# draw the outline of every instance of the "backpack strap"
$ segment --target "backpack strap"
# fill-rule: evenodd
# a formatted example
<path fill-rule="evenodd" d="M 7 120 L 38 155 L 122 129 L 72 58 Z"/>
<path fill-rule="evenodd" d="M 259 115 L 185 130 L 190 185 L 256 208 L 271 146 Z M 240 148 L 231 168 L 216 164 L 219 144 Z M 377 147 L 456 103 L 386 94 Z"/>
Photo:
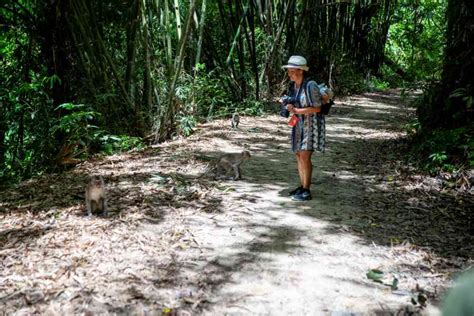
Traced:
<path fill-rule="evenodd" d="M 301 92 L 302 88 L 305 92 L 306 94 L 306 81 L 303 81 L 302 87 L 297 90 L 295 87 L 295 83 L 292 81 L 290 81 L 287 94 L 290 96 L 297 98 L 298 102 L 297 106 L 296 104 L 295 106 L 299 108 L 301 107 L 301 105 L 299 101 L 299 97 L 301 94 Z"/>

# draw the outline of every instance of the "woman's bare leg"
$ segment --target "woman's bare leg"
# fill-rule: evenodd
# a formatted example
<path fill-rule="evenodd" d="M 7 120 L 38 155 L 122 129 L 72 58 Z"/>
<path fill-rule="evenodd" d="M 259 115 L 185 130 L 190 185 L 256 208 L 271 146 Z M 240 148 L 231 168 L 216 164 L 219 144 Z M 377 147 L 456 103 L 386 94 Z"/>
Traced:
<path fill-rule="evenodd" d="M 308 189 L 310 188 L 312 175 L 312 164 L 311 159 L 312 151 L 300 151 L 299 154 L 299 158 L 301 171 L 300 173 L 301 183 L 303 187 L 303 188 Z"/>
<path fill-rule="evenodd" d="M 296 156 L 298 172 L 300 180 L 301 187 L 302 185 L 303 187 L 304 175 L 304 169 L 302 160 L 300 152 L 296 152 Z"/>

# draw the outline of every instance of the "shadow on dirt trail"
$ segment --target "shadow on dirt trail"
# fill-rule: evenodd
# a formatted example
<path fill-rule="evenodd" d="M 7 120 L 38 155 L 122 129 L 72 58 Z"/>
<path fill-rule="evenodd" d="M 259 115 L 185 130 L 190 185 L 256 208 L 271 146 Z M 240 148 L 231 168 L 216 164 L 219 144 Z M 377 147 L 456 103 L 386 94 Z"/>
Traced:
<path fill-rule="evenodd" d="M 274 315 L 388 315 L 413 311 L 436 316 L 438 300 L 451 275 L 472 264 L 473 241 L 463 217 L 473 207 L 472 194 L 446 189 L 441 181 L 417 174 L 413 168 L 402 163 L 406 148 L 401 127 L 413 113 L 398 92 L 354 96 L 338 104 L 327 118 L 327 152 L 313 154 L 313 201 L 301 203 L 290 201 L 287 192 L 298 185 L 295 159 L 289 148 L 289 129 L 284 118 L 273 115 L 257 118 L 244 116 L 238 129 L 231 129 L 227 121 L 217 121 L 205 124 L 189 138 L 175 140 L 139 151 L 87 162 L 66 173 L 42 177 L 1 193 L 0 219 L 4 225 L 0 231 L 0 308 L 6 312 L 65 314 L 117 314 L 246 315 L 251 314 Z M 205 168 L 210 159 L 224 152 L 238 152 L 244 149 L 252 151 L 252 159 L 243 165 L 243 180 L 222 182 L 196 178 Z M 109 187 L 111 217 L 86 219 L 83 215 L 83 193 L 86 176 L 92 172 L 103 174 Z M 365 276 L 371 268 L 384 271 L 383 283 L 376 283 Z M 427 299 L 427 307 L 420 309 L 411 302 Z M 395 277 L 398 281 L 397 289 L 391 289 Z"/>
<path fill-rule="evenodd" d="M 441 194 L 439 189 L 430 185 L 432 179 L 416 175 L 404 165 L 405 144 L 403 126 L 413 114 L 413 109 L 407 106 L 398 93 L 370 94 L 352 98 L 339 105 L 327 119 L 328 147 L 326 154 L 314 153 L 313 200 L 305 203 L 291 202 L 287 194 L 298 182 L 293 154 L 289 150 L 288 139 L 289 129 L 281 118 L 275 117 L 254 120 L 244 132 L 228 138 L 233 144 L 250 148 L 255 157 L 244 167 L 245 181 L 231 185 L 236 190 L 228 192 L 226 198 L 235 201 L 247 199 L 253 203 L 242 203 L 220 221 L 223 231 L 209 230 L 203 240 L 225 240 L 224 236 L 232 231 L 242 242 L 227 240 L 224 244 L 208 241 L 222 252 L 209 255 L 214 259 L 201 267 L 214 278 L 222 276 L 212 289 L 216 299 L 206 311 L 211 314 L 223 312 L 277 314 L 311 314 L 316 311 L 385 314 L 416 310 L 422 313 L 437 313 L 433 304 L 422 310 L 410 302 L 425 298 L 436 304 L 450 273 L 470 264 L 474 252 L 473 239 L 463 217 L 472 207 L 472 195 Z M 389 286 L 396 277 L 399 282 L 398 290 L 390 292 L 389 287 L 375 284 L 366 278 L 366 271 L 375 268 L 384 270 Z M 242 207 L 250 212 L 243 215 L 237 213 Z M 453 210 L 461 216 L 452 216 Z"/>

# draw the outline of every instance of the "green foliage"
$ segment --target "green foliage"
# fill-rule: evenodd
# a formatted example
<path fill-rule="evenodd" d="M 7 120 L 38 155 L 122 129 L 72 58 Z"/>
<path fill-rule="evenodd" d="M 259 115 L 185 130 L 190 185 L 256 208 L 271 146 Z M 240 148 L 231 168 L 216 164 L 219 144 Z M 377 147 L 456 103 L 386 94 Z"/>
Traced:
<path fill-rule="evenodd" d="M 474 168 L 474 130 L 471 126 L 470 128 L 463 127 L 454 129 L 438 129 L 434 130 L 429 133 L 420 130 L 414 136 L 414 142 L 412 148 L 412 156 L 416 157 L 421 162 L 423 167 L 428 171 L 435 173 L 440 170 L 452 172 L 456 169 L 464 167 Z"/>
<path fill-rule="evenodd" d="M 467 109 L 471 109 L 474 102 L 474 98 L 473 96 L 469 94 L 470 86 L 466 87 L 468 88 L 459 88 L 454 90 L 449 96 L 449 98 L 461 98 L 461 99 L 465 104 Z"/>
<path fill-rule="evenodd" d="M 172 8 L 166 12 L 163 1 L 137 3 L 139 7 L 123 1 L 105 1 L 51 2 L 22 0 L 5 2 L 0 8 L 4 30 L 0 35 L 0 142 L 0 175 L 25 178 L 50 167 L 58 151 L 65 144 L 75 145 L 82 159 L 95 152 L 113 153 L 141 146 L 141 139 L 127 136 L 126 133 L 148 134 L 161 118 L 173 118 L 161 125 L 171 135 L 176 132 L 186 136 L 192 133 L 198 122 L 227 117 L 236 111 L 244 115 L 262 115 L 264 106 L 254 97 L 258 86 L 260 95 L 270 96 L 284 75 L 280 68 L 282 60 L 294 53 L 306 54 L 316 75 L 329 74 L 328 64 L 337 65 L 332 74 L 339 95 L 384 90 L 389 87 L 404 85 L 405 80 L 418 82 L 426 76 L 438 79 L 443 46 L 445 0 L 401 0 L 393 20 L 386 51 L 395 66 L 384 65 L 381 77 L 368 76 L 367 63 L 373 69 L 378 68 L 381 39 L 385 38 L 384 24 L 392 7 L 337 2 L 330 6 L 321 5 L 323 1 L 302 3 L 297 1 L 293 9 L 278 2 L 262 2 L 265 11 L 272 7 L 272 14 L 262 19 L 254 9 L 243 17 L 244 2 L 208 2 L 202 47 L 197 47 L 198 31 L 179 38 L 176 19 L 184 22 L 189 11 L 189 2 L 179 0 L 180 18 Z M 173 64 L 179 55 L 179 43 L 186 38 L 185 57 L 175 88 L 169 82 L 175 77 Z M 341 15 L 340 22 L 310 18 L 308 14 L 301 15 L 303 7 L 324 17 L 330 11 Z M 463 100 L 470 110 L 473 100 L 469 90 L 456 90 L 451 95 L 452 100 Z M 448 149 L 426 148 L 428 155 L 445 151 L 449 161 L 451 153 Z M 225 62 L 234 38 L 238 44 L 228 63 Z M 307 34 L 298 34 L 298 42 L 292 31 L 299 25 Z M 175 103 L 168 102 L 172 87 L 176 93 Z M 203 63 L 194 65 L 198 48 Z M 338 32 L 349 28 L 355 31 L 347 34 Z M 286 10 L 294 10 L 295 14 L 285 15 Z M 196 16 L 202 17 L 198 4 Z M 317 31 L 329 36 L 315 36 Z M 356 14 L 361 9 L 360 23 Z M 235 36 L 240 26 L 240 38 Z M 400 75 L 400 68 L 405 74 L 403 79 Z"/>
<path fill-rule="evenodd" d="M 133 137 L 126 135 L 113 135 L 104 130 L 99 129 L 99 127 L 91 123 L 96 121 L 101 117 L 100 113 L 91 110 L 91 108 L 83 104 L 64 103 L 57 107 L 56 110 L 67 112 L 61 116 L 51 128 L 51 134 L 54 136 L 60 133 L 66 144 L 79 144 L 77 152 L 88 152 L 93 153 L 97 151 L 107 154 L 112 154 L 129 150 L 133 148 L 139 149 L 143 147 L 142 139 L 138 137 Z"/>
<path fill-rule="evenodd" d="M 256 116 L 263 115 L 264 113 L 264 105 L 262 101 L 256 100 L 252 97 L 250 98 L 246 98 L 240 105 L 235 107 L 235 111 L 236 111 L 241 114 L 248 115 Z"/>
<path fill-rule="evenodd" d="M 469 111 L 473 101 L 470 90 L 470 86 L 463 88 L 458 88 L 451 92 L 444 90 L 439 82 L 435 82 L 425 87 L 423 95 L 416 100 L 417 111 L 419 122 L 416 127 L 412 132 L 415 141 L 413 149 L 414 155 L 421 162 L 425 169 L 433 173 L 443 170 L 449 172 L 463 167 L 474 168 L 474 126 L 471 124 L 460 124 L 470 115 Z M 452 124 L 454 120 L 458 124 Z"/>
<path fill-rule="evenodd" d="M 371 269 L 366 273 L 366 277 L 371 280 L 375 282 L 382 283 L 382 280 L 384 276 L 384 272 L 380 270 L 376 269 Z"/>
<path fill-rule="evenodd" d="M 424 167 L 429 170 L 433 173 L 437 171 L 438 170 L 442 170 L 452 172 L 455 170 L 455 166 L 451 165 L 453 164 L 448 163 L 448 156 L 445 151 L 441 152 L 437 152 L 432 154 L 428 156 L 429 163 Z"/>
<path fill-rule="evenodd" d="M 197 126 L 197 122 L 195 117 L 191 115 L 180 115 L 178 121 L 179 129 L 184 136 L 188 136 L 192 134 L 193 133 L 196 126 Z"/>
<path fill-rule="evenodd" d="M 338 94 L 342 95 L 362 93 L 366 91 L 367 87 L 365 78 L 362 71 L 355 66 L 353 62 L 346 60 L 342 60 L 336 70 L 336 87 Z"/>
<path fill-rule="evenodd" d="M 83 146 L 87 146 L 90 142 L 92 138 L 91 130 L 96 129 L 98 127 L 88 123 L 100 116 L 100 113 L 90 110 L 83 104 L 63 103 L 56 108 L 56 111 L 62 111 L 66 113 L 58 118 L 51 128 L 51 135 L 56 136 L 58 132 L 66 140 L 65 142 L 69 144 L 73 143 L 77 143 Z"/>
<path fill-rule="evenodd" d="M 443 57 L 443 51 L 445 44 L 445 35 L 446 21 L 445 16 L 447 1 L 437 0 L 401 0 L 398 5 L 389 30 L 388 40 L 386 46 L 386 58 L 394 63 L 382 70 L 384 74 L 392 84 L 400 84 L 400 75 L 402 71 L 403 80 L 412 81 L 420 81 L 428 79 L 439 79 L 441 74 Z"/>
<path fill-rule="evenodd" d="M 206 68 L 204 64 L 196 64 L 195 69 L 194 76 L 184 74 L 180 79 L 180 84 L 176 90 L 176 96 L 179 106 L 176 116 L 177 132 L 185 136 L 191 135 L 199 122 L 208 121 L 217 118 L 222 118 L 229 117 L 232 113 L 237 112 L 244 115 L 259 115 L 263 114 L 263 109 L 262 102 L 257 100 L 253 97 L 249 97 L 240 102 L 233 100 L 233 95 L 224 83 L 223 71 L 219 68 L 206 73 Z"/>
<path fill-rule="evenodd" d="M 405 124 L 404 128 L 407 134 L 407 135 L 412 137 L 416 135 L 416 133 L 418 133 L 421 127 L 420 123 L 418 120 L 418 118 L 413 118 L 409 123 Z"/>
<path fill-rule="evenodd" d="M 12 78 L 8 77 L 5 81 L 4 88 L 0 88 L 0 103 L 1 107 L 0 130 L 4 138 L 2 143 L 4 151 L 0 153 L 0 178 L 9 179 L 19 179 L 36 175 L 42 171 L 44 166 L 49 164 L 55 147 L 54 142 L 49 132 L 51 116 L 50 110 L 52 101 L 48 96 L 46 84 L 50 80 L 55 80 L 48 77 L 42 77 L 35 73 L 31 72 L 29 81 L 13 83 Z M 1 76 L 6 76 L 9 74 L 4 72 Z"/>
<path fill-rule="evenodd" d="M 109 155 L 122 152 L 128 151 L 134 149 L 142 149 L 144 146 L 142 139 L 138 137 L 133 137 L 126 135 L 111 135 L 104 131 L 97 130 L 93 134 L 91 141 L 93 146 L 97 146 L 97 149 L 101 152 Z"/>
<path fill-rule="evenodd" d="M 61 79 L 55 74 L 51 75 L 53 76 L 48 77 L 44 77 L 42 81 L 43 85 L 44 86 L 50 89 L 50 90 L 53 89 L 54 85 L 57 84 L 61 84 Z"/>
<path fill-rule="evenodd" d="M 383 64 L 380 69 L 381 76 L 383 79 L 383 81 L 387 83 L 389 88 L 398 88 L 400 87 L 405 88 L 409 88 L 413 86 L 413 84 L 417 84 L 418 83 L 413 83 L 406 80 L 398 73 L 397 74 L 396 69 L 393 67 L 388 66 L 387 64 Z M 396 68 L 397 64 L 395 67 Z"/>
<path fill-rule="evenodd" d="M 204 65 L 197 64 L 196 67 L 196 72 L 192 88 L 192 95 L 196 110 L 195 112 L 198 118 L 205 118 L 210 121 L 217 113 L 222 112 L 223 109 L 228 109 L 232 107 L 231 93 L 229 92 L 223 84 L 224 79 L 221 75 L 222 71 L 218 67 L 206 74 Z"/>
<path fill-rule="evenodd" d="M 370 76 L 367 81 L 366 86 L 367 84 L 367 90 L 370 91 L 385 91 L 389 88 L 390 84 L 388 82 L 378 78 L 374 76 Z"/>

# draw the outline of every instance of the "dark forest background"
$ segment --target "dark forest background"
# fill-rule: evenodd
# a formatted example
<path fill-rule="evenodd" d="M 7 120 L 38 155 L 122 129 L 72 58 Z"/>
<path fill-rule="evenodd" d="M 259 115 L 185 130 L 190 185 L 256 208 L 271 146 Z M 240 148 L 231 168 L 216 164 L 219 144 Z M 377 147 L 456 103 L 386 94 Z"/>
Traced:
<path fill-rule="evenodd" d="M 7 0 L 0 0 L 0 178 L 3 183 L 11 183 L 49 171 L 65 169 L 97 153 L 109 154 L 192 133 L 199 122 L 230 116 L 235 111 L 248 115 L 261 115 L 275 97 L 285 89 L 285 73 L 281 68 L 291 54 L 301 54 L 309 60 L 310 75 L 318 81 L 330 84 L 339 96 L 398 87 L 404 97 L 423 92 L 416 100 L 417 116 L 407 127 L 412 153 L 407 159 L 413 159 L 430 172 L 453 171 L 474 166 L 473 109 L 474 3 L 469 0 L 246 0 Z"/>

